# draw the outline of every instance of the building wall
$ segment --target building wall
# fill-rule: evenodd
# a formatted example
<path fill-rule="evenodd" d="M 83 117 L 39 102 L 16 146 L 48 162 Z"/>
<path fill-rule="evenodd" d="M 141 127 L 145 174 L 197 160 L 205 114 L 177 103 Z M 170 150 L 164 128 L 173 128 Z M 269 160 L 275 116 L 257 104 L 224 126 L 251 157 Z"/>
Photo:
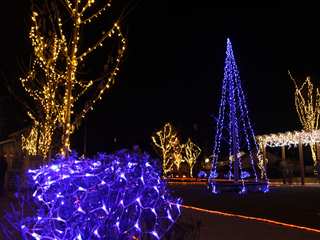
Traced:
<path fill-rule="evenodd" d="M 8 169 L 7 167 L 6 175 L 5 188 L 10 191 L 14 189 L 17 181 L 17 177 L 20 176 L 24 169 L 24 159 L 19 145 L 15 139 L 9 139 L 4 141 L 0 142 L 0 150 L 3 154 L 4 157 L 8 164 Z"/>

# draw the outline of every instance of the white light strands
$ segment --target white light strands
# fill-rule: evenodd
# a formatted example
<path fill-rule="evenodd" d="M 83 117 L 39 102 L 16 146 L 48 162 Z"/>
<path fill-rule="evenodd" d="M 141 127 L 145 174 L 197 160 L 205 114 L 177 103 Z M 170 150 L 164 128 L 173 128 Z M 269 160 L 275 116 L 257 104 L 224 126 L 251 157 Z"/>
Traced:
<path fill-rule="evenodd" d="M 262 135 L 256 136 L 257 142 L 258 142 L 260 146 L 277 147 L 287 146 L 289 147 L 294 146 L 292 147 L 297 147 L 300 142 L 305 145 L 312 145 L 320 142 L 320 130 L 315 130 L 311 131 L 297 131 L 281 133 L 271 134 Z"/>

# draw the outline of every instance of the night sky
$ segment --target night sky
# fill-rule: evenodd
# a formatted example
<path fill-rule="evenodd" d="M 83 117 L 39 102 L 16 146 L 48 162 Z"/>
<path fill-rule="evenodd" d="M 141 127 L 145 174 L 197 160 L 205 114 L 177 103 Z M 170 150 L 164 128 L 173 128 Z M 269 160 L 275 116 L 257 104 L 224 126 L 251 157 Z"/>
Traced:
<path fill-rule="evenodd" d="M 185 1 L 162 0 L 130 1 L 130 13 L 122 24 L 128 38 L 128 51 L 119 77 L 116 84 L 112 89 L 88 116 L 85 124 L 87 131 L 88 152 L 109 151 L 138 144 L 144 149 L 150 150 L 150 135 L 168 121 L 174 124 L 185 141 L 189 136 L 199 145 L 205 148 L 205 152 L 210 152 L 215 131 L 213 117 L 217 115 L 223 73 L 226 38 L 231 38 L 244 89 L 247 94 L 250 115 L 257 134 L 301 129 L 295 110 L 293 95 L 293 84 L 287 74 L 288 69 L 301 81 L 309 74 L 318 85 L 320 78 L 319 42 L 320 38 L 318 32 L 320 22 L 316 7 L 290 9 L 280 1 L 276 4 L 271 2 L 262 6 L 248 4 L 241 6 L 231 3 L 210 5 L 204 1 L 196 1 L 190 4 Z M 29 1 L 13 0 L 1 4 L 0 22 L 1 26 L 1 48 L 0 67 L 2 84 L 0 92 L 2 96 L 1 105 L 1 137 L 28 124 L 28 119 L 22 107 L 12 97 L 8 97 L 5 80 L 13 83 L 24 71 L 21 66 L 28 64 L 26 60 L 31 50 L 28 40 L 30 6 Z M 75 135 L 73 142 L 76 149 L 82 151 L 84 127 L 82 126 Z M 115 12 L 129 3 L 123 0 L 117 2 Z"/>

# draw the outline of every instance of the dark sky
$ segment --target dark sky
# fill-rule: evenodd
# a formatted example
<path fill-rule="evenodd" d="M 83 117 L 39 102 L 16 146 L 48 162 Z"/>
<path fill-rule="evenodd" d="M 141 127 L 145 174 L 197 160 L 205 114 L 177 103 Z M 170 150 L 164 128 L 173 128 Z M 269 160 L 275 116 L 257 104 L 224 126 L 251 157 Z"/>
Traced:
<path fill-rule="evenodd" d="M 257 134 L 301 129 L 294 107 L 293 90 L 292 82 L 287 75 L 288 68 L 300 81 L 309 74 L 318 85 L 320 77 L 319 45 L 320 41 L 318 32 L 320 22 L 316 7 L 288 8 L 284 2 L 265 1 L 259 5 L 227 3 L 211 5 L 207 3 L 212 1 L 194 1 L 190 4 L 185 1 L 171 0 L 139 0 L 123 24 L 128 38 L 129 48 L 117 83 L 89 115 L 86 122 L 88 147 L 89 152 L 108 151 L 138 143 L 145 149 L 150 149 L 150 135 L 167 121 L 173 122 L 185 140 L 189 135 L 201 146 L 212 146 L 214 132 L 214 124 L 212 116 L 217 114 L 222 80 L 226 38 L 230 37 L 240 72 L 243 86 L 247 94 L 250 115 Z M 29 1 L 13 0 L 2 3 L 0 16 L 1 32 L 1 45 L 0 70 L 7 79 L 17 79 L 21 73 L 21 66 L 30 52 L 27 36 L 29 25 Z M 27 117 L 20 106 L 11 99 L 9 104 L 0 107 L 9 113 L 5 115 L 7 129 L 17 129 L 26 123 Z M 74 144 L 81 152 L 84 128 L 82 126 L 74 137 Z M 126 5 L 126 1 L 117 2 L 119 9 Z M 1 86 L 2 95 L 6 95 L 5 86 Z M 194 123 L 199 127 L 196 131 Z M 116 136 L 117 142 L 112 142 Z"/>

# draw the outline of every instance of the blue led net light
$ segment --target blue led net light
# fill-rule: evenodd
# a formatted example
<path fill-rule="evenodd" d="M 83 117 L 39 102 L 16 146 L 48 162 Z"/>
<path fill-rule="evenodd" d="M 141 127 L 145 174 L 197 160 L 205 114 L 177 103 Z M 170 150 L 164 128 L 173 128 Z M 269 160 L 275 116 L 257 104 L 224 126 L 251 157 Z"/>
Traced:
<path fill-rule="evenodd" d="M 249 117 L 245 97 L 242 89 L 240 77 L 232 49 L 231 41 L 227 39 L 226 59 L 225 60 L 224 75 L 222 87 L 222 93 L 219 110 L 219 114 L 216 133 L 214 141 L 212 168 L 209 177 L 209 184 L 212 189 L 212 192 L 216 193 L 216 179 L 219 178 L 226 179 L 230 181 L 239 182 L 243 185 L 240 192 L 246 192 L 245 179 L 250 179 L 256 182 L 263 180 L 263 181 L 267 181 L 265 171 L 258 163 L 259 148 L 256 142 L 254 132 Z M 229 160 L 227 172 L 221 172 L 218 168 L 219 162 L 222 158 L 222 145 L 223 135 L 227 141 L 228 153 Z M 242 151 L 248 153 L 249 158 L 250 168 L 246 167 L 246 171 L 244 168 L 244 164 L 240 155 Z M 268 186 L 266 185 L 262 191 L 267 190 Z"/>
<path fill-rule="evenodd" d="M 180 215 L 180 200 L 170 196 L 165 184 L 160 178 L 160 172 L 151 164 L 155 161 L 148 155 L 124 150 L 111 155 L 99 154 L 95 159 L 80 159 L 74 155 L 66 159 L 59 157 L 49 164 L 39 168 L 28 171 L 32 178 L 34 186 L 33 198 L 37 206 L 37 212 L 35 216 L 26 218 L 20 221 L 21 232 L 25 239 L 73 239 L 82 240 L 93 239 L 119 240 L 132 239 L 160 239 L 171 227 Z"/>

